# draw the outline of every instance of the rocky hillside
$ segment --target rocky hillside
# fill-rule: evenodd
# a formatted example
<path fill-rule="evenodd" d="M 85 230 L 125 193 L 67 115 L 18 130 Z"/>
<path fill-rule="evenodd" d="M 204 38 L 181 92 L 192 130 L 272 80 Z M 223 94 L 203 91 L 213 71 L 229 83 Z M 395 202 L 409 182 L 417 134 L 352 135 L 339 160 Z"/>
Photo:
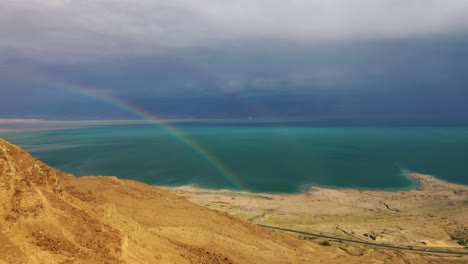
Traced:
<path fill-rule="evenodd" d="M 284 234 L 268 231 L 220 212 L 196 205 L 167 191 L 130 180 L 121 180 L 114 177 L 82 177 L 78 178 L 50 167 L 31 156 L 20 148 L 0 139 L 0 253 L 0 263 L 290 263 L 309 262 L 318 258 L 332 260 L 345 256 L 334 249 L 327 253 L 317 246 Z"/>

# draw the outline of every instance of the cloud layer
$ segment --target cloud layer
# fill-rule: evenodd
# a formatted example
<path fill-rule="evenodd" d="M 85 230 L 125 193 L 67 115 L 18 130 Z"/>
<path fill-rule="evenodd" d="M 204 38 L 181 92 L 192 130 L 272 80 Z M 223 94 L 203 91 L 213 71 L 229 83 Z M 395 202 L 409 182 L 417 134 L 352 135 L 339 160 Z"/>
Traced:
<path fill-rule="evenodd" d="M 177 50 L 239 44 L 254 40 L 288 41 L 306 44 L 376 39 L 399 39 L 438 34 L 464 32 L 468 31 L 468 0 L 330 0 L 326 1 L 312 0 L 202 0 L 95 0 L 91 1 L 57 0 L 4 0 L 0 5 L 0 57 L 13 56 L 20 56 L 42 60 L 58 61 L 84 59 L 95 59 L 127 55 L 143 55 L 176 52 Z"/>

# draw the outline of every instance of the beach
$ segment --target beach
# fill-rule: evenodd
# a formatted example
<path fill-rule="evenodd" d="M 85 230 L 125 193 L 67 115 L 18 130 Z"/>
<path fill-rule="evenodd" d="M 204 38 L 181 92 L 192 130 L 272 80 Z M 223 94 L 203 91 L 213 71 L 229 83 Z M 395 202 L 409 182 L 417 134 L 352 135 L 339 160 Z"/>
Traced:
<path fill-rule="evenodd" d="M 428 175 L 413 173 L 405 174 L 415 182 L 413 189 L 400 191 L 385 191 L 350 189 L 340 189 L 317 187 L 311 187 L 301 194 L 277 194 L 244 192 L 225 190 L 212 190 L 189 186 L 166 188 L 176 194 L 186 197 L 192 202 L 217 210 L 223 211 L 258 224 L 341 237 L 349 239 L 402 246 L 425 248 L 441 248 L 463 250 L 463 245 L 458 244 L 460 238 L 466 239 L 468 235 L 468 186 L 453 184 L 442 181 Z"/>

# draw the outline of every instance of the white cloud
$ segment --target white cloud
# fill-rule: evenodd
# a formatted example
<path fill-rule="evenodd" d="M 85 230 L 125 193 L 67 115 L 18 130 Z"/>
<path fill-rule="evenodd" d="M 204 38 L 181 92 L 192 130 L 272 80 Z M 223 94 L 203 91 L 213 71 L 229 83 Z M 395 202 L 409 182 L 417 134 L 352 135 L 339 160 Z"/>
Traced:
<path fill-rule="evenodd" d="M 79 59 L 109 56 L 166 52 L 180 48 L 205 47 L 227 43 L 235 43 L 253 39 L 274 39 L 308 43 L 319 41 L 342 41 L 360 39 L 405 38 L 421 35 L 468 31 L 468 0 L 284 0 L 88 0 L 0 0 L 0 55 L 19 55 L 41 59 L 57 60 L 75 58 Z"/>

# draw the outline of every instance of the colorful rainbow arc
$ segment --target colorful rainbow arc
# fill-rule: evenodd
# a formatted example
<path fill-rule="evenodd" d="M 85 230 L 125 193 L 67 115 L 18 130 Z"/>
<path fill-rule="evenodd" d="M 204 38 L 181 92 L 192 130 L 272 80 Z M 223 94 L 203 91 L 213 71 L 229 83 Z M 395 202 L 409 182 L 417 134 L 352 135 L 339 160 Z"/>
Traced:
<path fill-rule="evenodd" d="M 88 88 L 83 87 L 77 84 L 67 82 L 60 80 L 53 79 L 55 80 L 48 79 L 48 84 L 56 88 L 62 89 L 73 93 L 93 98 L 99 100 L 119 109 L 120 109 L 135 115 L 144 120 L 158 125 L 166 131 L 170 135 L 188 147 L 196 153 L 212 166 L 219 172 L 234 186 L 239 189 L 244 189 L 242 183 L 228 167 L 220 160 L 208 150 L 201 145 L 184 132 L 172 126 L 166 121 L 159 119 L 146 111 L 135 106 L 111 95 Z"/>

